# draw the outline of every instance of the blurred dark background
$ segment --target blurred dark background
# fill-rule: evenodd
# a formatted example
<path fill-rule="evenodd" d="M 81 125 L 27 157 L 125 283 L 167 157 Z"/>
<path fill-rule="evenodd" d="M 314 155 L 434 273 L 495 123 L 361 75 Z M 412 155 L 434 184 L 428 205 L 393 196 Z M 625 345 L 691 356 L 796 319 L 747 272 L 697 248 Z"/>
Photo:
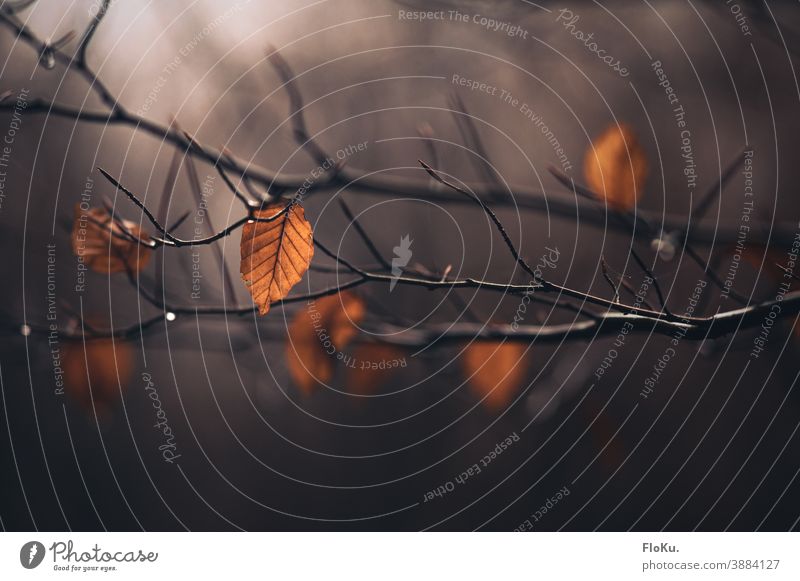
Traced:
<path fill-rule="evenodd" d="M 408 352 L 408 365 L 378 382 L 366 398 L 349 394 L 345 370 L 338 369 L 332 387 L 302 393 L 285 370 L 286 328 L 299 306 L 273 309 L 266 319 L 182 316 L 132 342 L 133 370 L 109 399 L 110 411 L 102 414 L 73 397 L 57 395 L 48 337 L 20 333 L 21 324 L 47 324 L 47 244 L 55 244 L 58 325 L 65 327 L 78 309 L 103 326 L 126 327 L 155 314 L 123 277 L 89 273 L 84 294 L 75 293 L 76 265 L 69 238 L 74 206 L 91 179 L 93 203 L 109 195 L 120 214 L 140 224 L 143 216 L 94 169 L 102 166 L 155 207 L 174 151 L 170 145 L 130 129 L 25 113 L 14 139 L 0 218 L 3 336 L 0 341 L 0 526 L 7 530 L 308 530 L 517 529 L 565 486 L 570 491 L 532 525 L 535 530 L 784 530 L 797 528 L 800 506 L 797 378 L 800 356 L 792 315 L 776 325 L 760 358 L 748 358 L 757 330 L 712 342 L 682 340 L 649 399 L 638 395 L 670 340 L 658 335 L 632 335 L 605 376 L 595 382 L 594 372 L 613 345 L 611 339 L 530 345 L 526 380 L 514 402 L 498 410 L 481 405 L 462 374 L 459 344 Z M 366 141 L 368 147 L 347 159 L 353 167 L 428 183 L 416 160 L 432 158 L 417 129 L 426 122 L 434 131 L 437 167 L 468 182 L 483 180 L 480 159 L 465 145 L 451 109 L 450 95 L 462 98 L 502 179 L 562 201 L 576 199 L 547 172 L 548 165 L 562 166 L 551 144 L 520 111 L 497 97 L 452 84 L 453 74 L 506 89 L 540 115 L 562 146 L 579 182 L 585 149 L 610 123 L 625 122 L 636 130 L 652 167 L 639 209 L 684 219 L 694 229 L 675 119 L 650 63 L 660 59 L 686 111 L 701 194 L 746 144 L 754 150 L 755 217 L 766 225 L 753 230 L 746 244 L 757 260 L 741 260 L 734 288 L 755 300 L 775 297 L 773 281 L 760 267 L 767 245 L 785 260 L 785 248 L 770 243 L 771 226 L 793 232 L 798 222 L 800 99 L 796 71 L 800 14 L 796 2 L 493 2 L 285 1 L 215 2 L 113 3 L 90 48 L 89 62 L 126 107 L 165 124 L 173 118 L 200 140 L 277 171 L 305 175 L 316 166 L 291 136 L 288 97 L 265 57 L 268 44 L 277 47 L 298 75 L 310 131 L 328 152 Z M 433 203 L 401 191 L 391 195 L 344 189 L 310 196 L 304 204 L 316 236 L 354 262 L 374 262 L 333 200 L 343 195 L 389 261 L 402 236 L 411 235 L 415 262 L 467 276 L 527 284 L 477 206 Z M 629 260 L 630 234 L 583 221 L 577 203 L 575 217 L 505 207 L 497 211 L 526 256 L 535 263 L 548 245 L 561 251 L 552 280 L 609 297 L 598 265 L 602 256 L 637 288 L 642 275 Z M 95 111 L 104 106 L 75 73 L 37 66 L 38 54 L 4 27 L 0 32 L 0 92 L 9 88 Z M 390 312 L 423 323 L 453 321 L 460 311 L 440 293 L 400 286 L 394 290 L 365 287 L 373 323 Z M 55 39 L 87 25 L 92 3 L 40 0 L 19 16 L 41 37 Z M 210 246 L 197 250 L 202 271 L 201 304 L 250 304 L 238 277 L 238 233 L 220 242 L 239 295 L 224 297 L 220 266 Z M 655 266 L 673 311 L 682 312 L 703 272 L 681 253 Z M 738 170 L 702 222 L 704 228 L 737 229 L 742 215 L 744 179 Z M 172 304 L 190 305 L 192 250 L 165 249 L 166 293 Z M 630 76 L 619 77 L 555 20 L 562 7 L 581 17 L 577 25 L 628 67 Z M 461 291 L 459 295 L 485 321 L 510 322 L 519 298 Z M 173 432 L 179 460 L 165 463 L 143 372 L 149 372 Z M 520 439 L 454 491 L 424 503 L 425 495 L 470 468 L 514 432 Z M 217 229 L 243 215 L 218 178 L 207 210 Z M 197 205 L 182 170 L 169 205 L 169 223 Z M 459 9 L 470 21 L 400 19 L 399 11 Z M 521 26 L 527 38 L 508 36 L 471 20 L 475 14 Z M 718 258 L 723 278 L 731 264 L 730 239 L 697 248 Z M 709 285 L 707 313 L 738 306 Z M 531 315 L 552 323 L 570 321 L 574 315 L 542 307 Z M 315 272 L 297 290 L 326 285 L 325 277 Z M 638 240 L 635 248 L 652 260 L 649 241 Z M 198 164 L 201 180 L 217 174 L 208 164 Z M 154 265 L 142 273 L 142 284 L 153 284 Z M 5 134 L 13 117 L 2 114 L 0 132 Z"/>

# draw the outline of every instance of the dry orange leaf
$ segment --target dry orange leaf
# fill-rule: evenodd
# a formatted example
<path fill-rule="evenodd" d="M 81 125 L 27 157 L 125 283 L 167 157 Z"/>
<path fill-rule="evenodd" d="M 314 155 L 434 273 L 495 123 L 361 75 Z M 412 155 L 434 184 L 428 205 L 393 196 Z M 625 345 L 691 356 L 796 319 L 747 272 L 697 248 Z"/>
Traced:
<path fill-rule="evenodd" d="M 615 124 L 606 129 L 594 142 L 592 147 L 587 150 L 584 161 L 584 174 L 589 188 L 605 199 L 608 205 L 616 210 L 625 211 L 632 209 L 640 196 L 649 171 L 649 165 L 646 154 L 632 128 L 624 124 Z"/>
<path fill-rule="evenodd" d="M 500 409 L 509 403 L 520 389 L 525 378 L 529 367 L 528 361 L 525 355 L 526 345 L 520 343 L 496 341 L 489 341 L 481 342 L 475 341 L 464 350 L 462 362 L 465 374 L 473 391 L 483 399 L 484 404 L 493 409 Z"/>
<path fill-rule="evenodd" d="M 346 385 L 349 392 L 361 395 L 367 395 L 375 392 L 379 386 L 385 382 L 397 368 L 407 366 L 404 352 L 401 348 L 385 343 L 366 343 L 356 347 L 350 361 L 344 361 L 348 365 Z"/>
<path fill-rule="evenodd" d="M 84 342 L 68 342 L 62 348 L 61 364 L 63 372 L 65 392 L 90 413 L 94 407 L 99 413 L 107 413 L 119 397 L 120 389 L 126 389 L 134 366 L 134 355 L 130 343 L 117 339 L 104 338 L 88 340 Z"/>
<path fill-rule="evenodd" d="M 305 218 L 303 208 L 298 204 L 293 204 L 289 209 L 277 218 L 269 222 L 249 222 L 243 226 L 240 248 L 241 254 L 240 270 L 244 282 L 258 307 L 261 316 L 267 314 L 272 303 L 286 297 L 293 286 L 302 279 L 310 264 L 314 251 L 311 225 Z M 285 208 L 285 203 L 278 203 L 257 211 L 255 215 L 259 218 L 268 218 L 276 215 Z"/>
<path fill-rule="evenodd" d="M 125 230 L 141 240 L 148 241 L 150 237 L 133 222 L 121 219 L 122 228 L 105 208 L 95 207 L 83 212 L 77 204 L 71 237 L 73 253 L 82 259 L 89 268 L 99 273 L 140 272 L 148 263 L 152 253 L 151 249 L 125 237 Z"/>
<path fill-rule="evenodd" d="M 335 360 L 343 355 L 342 349 L 354 338 L 358 331 L 357 327 L 365 313 L 365 307 L 361 298 L 349 291 L 343 291 L 336 295 L 330 295 L 307 303 L 305 308 L 297 312 L 288 330 L 288 340 L 286 349 L 287 365 L 289 373 L 297 387 L 306 394 L 310 393 L 317 383 L 329 383 L 333 376 Z"/>

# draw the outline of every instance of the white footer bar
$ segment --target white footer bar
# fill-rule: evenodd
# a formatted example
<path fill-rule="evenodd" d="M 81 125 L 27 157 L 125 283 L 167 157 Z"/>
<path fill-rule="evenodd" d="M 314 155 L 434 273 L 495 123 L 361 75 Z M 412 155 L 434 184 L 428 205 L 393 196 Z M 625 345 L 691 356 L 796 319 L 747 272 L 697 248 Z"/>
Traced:
<path fill-rule="evenodd" d="M 789 533 L 330 533 L 4 533 L 0 535 L 0 579 L 112 579 L 117 580 L 168 579 L 195 574 L 200 579 L 216 578 L 231 581 L 242 579 L 300 579 L 334 581 L 386 580 L 421 581 L 438 578 L 459 580 L 588 579 L 750 579 L 767 580 L 800 579 L 800 536 Z"/>

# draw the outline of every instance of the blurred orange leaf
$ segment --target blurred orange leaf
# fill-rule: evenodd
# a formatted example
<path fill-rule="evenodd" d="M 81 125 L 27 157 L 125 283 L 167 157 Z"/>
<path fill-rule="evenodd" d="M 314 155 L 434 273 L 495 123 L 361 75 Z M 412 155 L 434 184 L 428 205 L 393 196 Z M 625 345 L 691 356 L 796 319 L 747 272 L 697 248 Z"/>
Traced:
<path fill-rule="evenodd" d="M 317 383 L 329 383 L 333 376 L 335 362 L 342 352 L 341 350 L 354 338 L 358 331 L 357 327 L 365 313 L 365 307 L 361 298 L 349 291 L 343 291 L 338 294 L 326 296 L 314 301 L 309 301 L 304 309 L 298 310 L 289 327 L 286 354 L 288 371 L 297 387 L 306 394 L 310 393 Z"/>
<path fill-rule="evenodd" d="M 134 367 L 134 355 L 130 343 L 117 339 L 104 338 L 87 340 L 83 342 L 70 342 L 63 345 L 61 357 L 65 392 L 87 411 L 91 413 L 93 406 L 100 414 L 109 412 L 119 398 L 120 389 L 125 390 Z"/>
<path fill-rule="evenodd" d="M 153 250 L 128 238 L 126 232 L 146 242 L 150 237 L 134 223 L 126 220 L 115 220 L 105 208 L 96 207 L 84 212 L 76 204 L 75 216 L 71 238 L 73 253 L 82 259 L 89 268 L 99 273 L 139 272 L 148 264 Z"/>
<path fill-rule="evenodd" d="M 477 396 L 483 399 L 484 404 L 491 409 L 500 409 L 509 403 L 521 388 L 527 374 L 529 364 L 525 354 L 526 345 L 520 343 L 496 341 L 475 341 L 465 349 L 462 360 L 465 375 L 468 379 L 470 386 Z"/>
<path fill-rule="evenodd" d="M 348 391 L 355 394 L 366 395 L 373 393 L 393 374 L 394 370 L 400 367 L 407 367 L 404 351 L 400 348 L 386 343 L 365 343 L 355 348 L 352 357 L 352 364 L 347 367 L 346 384 Z"/>
<path fill-rule="evenodd" d="M 240 248 L 241 254 L 240 270 L 244 282 L 258 307 L 260 315 L 265 315 L 269 311 L 271 303 L 286 297 L 294 285 L 302 279 L 310 264 L 314 251 L 311 225 L 305 218 L 303 209 L 299 204 L 294 204 L 277 218 L 269 222 L 249 222 L 243 226 Z M 285 203 L 278 203 L 267 207 L 254 213 L 259 218 L 268 218 L 276 215 L 285 208 Z"/>
<path fill-rule="evenodd" d="M 646 154 L 632 128 L 624 124 L 618 125 L 614 124 L 608 127 L 594 142 L 592 147 L 588 148 L 584 161 L 584 174 L 589 188 L 601 196 L 611 208 L 621 211 L 632 209 L 641 195 L 643 187 L 649 172 L 649 165 Z"/>

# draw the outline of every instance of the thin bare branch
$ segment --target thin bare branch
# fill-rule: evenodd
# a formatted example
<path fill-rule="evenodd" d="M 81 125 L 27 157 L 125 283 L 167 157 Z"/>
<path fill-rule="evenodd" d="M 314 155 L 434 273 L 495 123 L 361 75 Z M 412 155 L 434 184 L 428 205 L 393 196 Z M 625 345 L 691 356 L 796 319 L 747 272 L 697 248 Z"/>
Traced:
<path fill-rule="evenodd" d="M 504 227 L 491 208 L 490 208 L 481 200 L 465 190 L 443 178 L 438 172 L 421 160 L 418 161 L 426 171 L 436 180 L 453 190 L 460 193 L 465 196 L 472 199 L 479 205 L 494 224 L 515 260 L 525 271 L 535 279 L 539 280 L 539 277 L 521 256 L 514 244 L 511 240 Z"/>
<path fill-rule="evenodd" d="M 502 178 L 496 171 L 478 130 L 474 122 L 463 101 L 458 93 L 452 92 L 449 97 L 450 106 L 454 111 L 454 118 L 465 145 L 477 154 L 479 158 L 478 164 L 481 169 L 487 183 L 492 184 L 499 189 L 503 188 L 504 182 Z"/>
<path fill-rule="evenodd" d="M 368 235 L 357 219 L 356 219 L 345 201 L 341 196 L 338 200 L 341 209 L 363 241 L 369 251 L 373 256 L 385 269 L 390 270 L 392 266 L 379 251 L 372 240 Z"/>
<path fill-rule="evenodd" d="M 772 300 L 703 318 L 687 317 L 672 322 L 659 316 L 619 313 L 606 313 L 584 321 L 540 326 L 518 325 L 515 329 L 508 325 L 493 325 L 460 323 L 449 324 L 445 327 L 429 326 L 423 329 L 405 329 L 400 332 L 388 333 L 383 340 L 401 345 L 427 345 L 435 337 L 437 341 L 492 340 L 505 339 L 511 341 L 552 343 L 560 343 L 565 340 L 589 340 L 602 336 L 615 336 L 624 326 L 630 333 L 672 336 L 679 330 L 687 340 L 700 340 L 720 338 L 743 329 L 758 327 L 776 304 L 780 304 L 784 314 L 788 316 L 800 313 L 800 291 L 794 291 L 786 294 L 780 303 Z M 166 312 L 176 315 L 204 316 L 225 315 L 254 315 L 258 310 L 254 307 L 236 311 L 214 307 L 206 308 L 174 308 L 129 327 L 105 330 L 87 334 L 66 329 L 59 334 L 65 340 L 106 338 L 110 337 L 133 338 L 166 320 Z M 285 305 L 330 295 L 364 284 L 365 279 L 357 278 L 345 283 L 303 295 L 298 295 L 276 302 L 273 306 Z M 29 324 L 30 332 L 45 336 L 51 331 L 48 325 Z M 2 327 L 7 335 L 19 335 L 19 325 L 4 323 Z M 390 327 L 383 325 L 383 329 L 391 331 Z"/>
<path fill-rule="evenodd" d="M 157 217 L 160 222 L 166 223 L 169 206 L 177 180 L 182 156 L 180 150 L 175 149 L 173 155 L 165 180 L 157 212 Z M 155 296 L 163 296 L 164 288 L 164 253 L 158 252 L 155 258 L 156 281 L 155 286 Z"/>
<path fill-rule="evenodd" d="M 688 256 L 697 263 L 711 282 L 721 290 L 725 291 L 736 301 L 743 305 L 749 304 L 750 299 L 742 295 L 732 288 L 726 287 L 722 280 L 717 275 L 713 266 L 705 261 L 697 252 L 687 245 L 684 250 Z"/>
<path fill-rule="evenodd" d="M 672 315 L 666 304 L 666 300 L 659 281 L 655 275 L 642 259 L 632 246 L 629 251 L 637 264 L 648 277 L 653 281 L 653 285 L 660 303 L 661 307 L 667 315 Z"/>
<path fill-rule="evenodd" d="M 267 46 L 267 58 L 280 78 L 290 99 L 291 119 L 295 138 L 305 150 L 309 152 L 314 161 L 321 165 L 325 164 L 329 157 L 310 135 L 307 128 L 304 111 L 305 107 L 301 93 L 296 87 L 295 76 L 290 66 L 275 47 Z"/>
<path fill-rule="evenodd" d="M 237 294 L 233 278 L 230 271 L 229 265 L 225 259 L 222 247 L 215 243 L 213 246 L 218 265 L 221 270 L 226 291 L 232 302 L 236 303 Z M 193 159 L 190 155 L 186 157 L 186 169 L 198 208 L 203 201 L 203 189 L 200 183 L 198 172 Z M 210 213 L 206 212 L 205 220 L 204 221 L 208 231 L 212 235 L 216 232 L 213 223 L 213 219 Z M 229 184 L 227 177 L 223 169 L 219 166 L 215 166 L 228 187 L 234 189 L 233 184 Z M 237 196 L 241 202 L 247 207 L 249 212 L 259 204 L 251 204 L 246 198 Z"/>
<path fill-rule="evenodd" d="M 270 222 L 280 218 L 285 213 L 297 202 L 291 200 L 280 210 L 273 215 L 266 217 L 258 217 L 254 216 L 255 208 L 250 208 L 247 216 L 240 219 L 218 232 L 206 238 L 184 240 L 174 236 L 157 220 L 138 197 L 102 168 L 97 168 L 114 186 L 127 195 L 134 204 L 141 209 L 152 225 L 162 234 L 164 238 L 150 237 L 156 246 L 167 246 L 178 247 L 207 245 L 226 237 L 249 221 L 260 222 Z"/>
<path fill-rule="evenodd" d="M 619 302 L 620 298 L 618 290 L 618 284 L 613 282 L 610 276 L 608 266 L 604 256 L 601 256 L 600 262 L 601 266 L 602 274 L 604 278 L 611 288 L 613 295 L 613 299 L 615 302 Z"/>
<path fill-rule="evenodd" d="M 185 150 L 190 154 L 212 164 L 220 164 L 228 171 L 238 174 L 275 192 L 296 191 L 302 187 L 307 175 L 276 174 L 257 164 L 242 161 L 207 146 L 191 145 L 183 134 L 158 123 L 124 110 L 108 112 L 68 106 L 37 98 L 30 100 L 25 112 L 29 114 L 45 114 L 51 117 L 62 117 L 76 121 L 106 125 L 124 125 Z M 346 166 L 340 168 L 326 180 L 319 180 L 307 187 L 308 195 L 319 193 L 347 184 L 348 191 L 394 196 L 401 190 L 408 196 L 416 196 L 441 203 L 468 204 L 472 202 L 460 196 L 436 190 L 426 183 L 405 178 L 365 171 Z M 561 197 L 550 194 L 546 197 L 539 190 L 517 185 L 502 190 L 483 184 L 466 184 L 470 191 L 483 200 L 492 201 L 498 205 L 534 212 L 544 212 L 567 219 L 574 218 L 576 211 L 575 200 L 571 197 Z M 693 223 L 691 229 L 682 235 L 691 243 L 736 243 L 739 225 L 726 225 Z M 636 230 L 628 233 L 641 238 L 651 238 L 653 233 L 644 227 L 645 222 L 662 222 L 665 230 L 684 232 L 686 217 L 656 214 L 638 210 Z M 774 224 L 771 229 L 753 229 L 752 243 L 772 243 L 789 247 L 794 237 L 794 224 Z M 618 224 L 609 224 L 602 214 L 591 212 L 581 218 L 583 224 L 622 230 Z M 13 100 L 0 101 L 0 110 L 12 111 L 15 105 Z"/>
<path fill-rule="evenodd" d="M 707 191 L 699 201 L 697 205 L 691 213 L 693 219 L 698 220 L 703 217 L 714 200 L 717 196 L 721 196 L 722 191 L 727 183 L 734 173 L 739 164 L 743 161 L 748 149 L 743 149 L 728 165 L 716 181 Z"/>
<path fill-rule="evenodd" d="M 112 0 L 103 0 L 102 4 L 98 7 L 96 13 L 94 14 L 90 23 L 87 27 L 80 41 L 77 53 L 77 59 L 80 66 L 86 67 L 87 63 L 86 59 L 87 51 L 96 31 L 107 12 Z"/>

